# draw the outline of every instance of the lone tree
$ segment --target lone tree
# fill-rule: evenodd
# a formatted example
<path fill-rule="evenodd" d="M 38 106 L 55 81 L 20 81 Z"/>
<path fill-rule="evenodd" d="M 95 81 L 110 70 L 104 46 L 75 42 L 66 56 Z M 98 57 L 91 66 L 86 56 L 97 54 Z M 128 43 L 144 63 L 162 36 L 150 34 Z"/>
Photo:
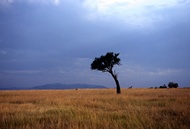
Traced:
<path fill-rule="evenodd" d="M 119 82 L 117 78 L 117 73 L 114 71 L 113 73 L 113 69 L 114 65 L 121 65 L 120 62 L 120 58 L 118 58 L 119 54 L 120 53 L 107 52 L 107 54 L 106 55 L 102 55 L 102 56 L 98 58 L 96 57 L 92 63 L 91 64 L 91 69 L 94 70 L 98 70 L 103 72 L 107 72 L 111 74 L 116 84 L 116 88 L 117 94 L 120 94 L 121 92 L 120 86 Z"/>

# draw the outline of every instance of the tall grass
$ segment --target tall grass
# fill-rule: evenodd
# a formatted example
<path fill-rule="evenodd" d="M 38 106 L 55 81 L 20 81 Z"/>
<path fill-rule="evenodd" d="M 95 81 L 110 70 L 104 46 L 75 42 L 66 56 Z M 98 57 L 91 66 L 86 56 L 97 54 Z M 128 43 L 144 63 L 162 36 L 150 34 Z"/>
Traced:
<path fill-rule="evenodd" d="M 122 89 L 122 94 L 119 95 L 115 93 L 115 89 L 101 89 L 95 90 L 39 90 L 17 91 L 0 91 L 0 129 L 41 129 L 45 128 L 56 129 L 118 129 L 186 129 L 190 128 L 190 89 Z"/>

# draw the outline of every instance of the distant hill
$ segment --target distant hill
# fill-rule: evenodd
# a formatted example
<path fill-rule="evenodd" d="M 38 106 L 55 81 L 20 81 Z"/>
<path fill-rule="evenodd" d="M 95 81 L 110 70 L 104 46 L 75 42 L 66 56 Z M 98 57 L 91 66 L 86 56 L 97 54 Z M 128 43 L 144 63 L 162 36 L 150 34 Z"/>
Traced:
<path fill-rule="evenodd" d="M 95 85 L 85 84 L 66 84 L 56 83 L 54 84 L 47 84 L 45 85 L 32 87 L 31 89 L 82 89 L 97 88 L 107 88 L 107 87 L 99 85 Z"/>
<path fill-rule="evenodd" d="M 31 87 L 29 88 L 13 87 L 8 87 L 0 88 L 0 90 L 41 90 L 56 89 L 96 89 L 107 88 L 107 87 L 99 85 L 83 84 L 66 84 L 56 83 L 52 83 L 54 84 L 49 84 L 38 86 Z"/>
<path fill-rule="evenodd" d="M 16 87 L 0 87 L 0 90 L 24 90 L 28 88 Z"/>

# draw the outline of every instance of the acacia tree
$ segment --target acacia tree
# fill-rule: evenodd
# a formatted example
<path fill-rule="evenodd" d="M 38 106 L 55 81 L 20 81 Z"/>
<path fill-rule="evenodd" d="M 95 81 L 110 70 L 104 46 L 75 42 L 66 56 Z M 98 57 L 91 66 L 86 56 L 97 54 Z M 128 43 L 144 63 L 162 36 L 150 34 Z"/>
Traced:
<path fill-rule="evenodd" d="M 116 90 L 119 95 L 121 93 L 120 86 L 119 82 L 117 78 L 117 73 L 114 71 L 113 73 L 113 69 L 114 65 L 120 65 L 120 61 L 121 61 L 119 57 L 118 59 L 119 53 L 107 52 L 107 54 L 105 55 L 100 56 L 102 57 L 97 58 L 96 56 L 94 60 L 91 64 L 91 68 L 92 70 L 96 70 L 104 72 L 107 72 L 111 74 L 116 84 Z"/>

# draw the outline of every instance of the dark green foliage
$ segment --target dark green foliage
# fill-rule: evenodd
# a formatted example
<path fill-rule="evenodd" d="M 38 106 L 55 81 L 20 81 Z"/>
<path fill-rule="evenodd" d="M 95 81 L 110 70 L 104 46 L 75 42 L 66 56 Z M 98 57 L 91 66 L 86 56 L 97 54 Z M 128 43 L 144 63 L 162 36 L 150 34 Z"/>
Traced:
<path fill-rule="evenodd" d="M 160 86 L 159 88 L 167 88 L 167 86 L 165 84 L 164 86 Z"/>
<path fill-rule="evenodd" d="M 98 70 L 104 72 L 111 72 L 114 65 L 120 65 L 120 58 L 118 58 L 119 54 L 119 53 L 108 52 L 106 55 L 103 55 L 99 58 L 96 57 L 92 63 L 91 65 L 91 69 L 94 70 Z"/>
<path fill-rule="evenodd" d="M 161 88 L 166 88 L 168 87 L 164 84 L 165 85 L 158 87 Z"/>
<path fill-rule="evenodd" d="M 170 82 L 168 84 L 169 89 L 170 88 L 178 88 L 178 83 Z"/>
<path fill-rule="evenodd" d="M 173 88 L 178 88 L 178 83 L 174 83 L 173 86 Z"/>
<path fill-rule="evenodd" d="M 119 82 L 117 78 L 117 75 L 115 71 L 113 73 L 113 69 L 114 65 L 120 65 L 120 61 L 121 61 L 119 57 L 118 59 L 119 53 L 108 52 L 106 55 L 102 55 L 102 56 L 98 58 L 96 57 L 92 63 L 91 64 L 91 68 L 92 70 L 96 70 L 104 72 L 109 72 L 111 74 L 115 81 L 116 85 L 117 92 L 118 94 L 122 91 L 120 91 L 120 86 Z"/>

